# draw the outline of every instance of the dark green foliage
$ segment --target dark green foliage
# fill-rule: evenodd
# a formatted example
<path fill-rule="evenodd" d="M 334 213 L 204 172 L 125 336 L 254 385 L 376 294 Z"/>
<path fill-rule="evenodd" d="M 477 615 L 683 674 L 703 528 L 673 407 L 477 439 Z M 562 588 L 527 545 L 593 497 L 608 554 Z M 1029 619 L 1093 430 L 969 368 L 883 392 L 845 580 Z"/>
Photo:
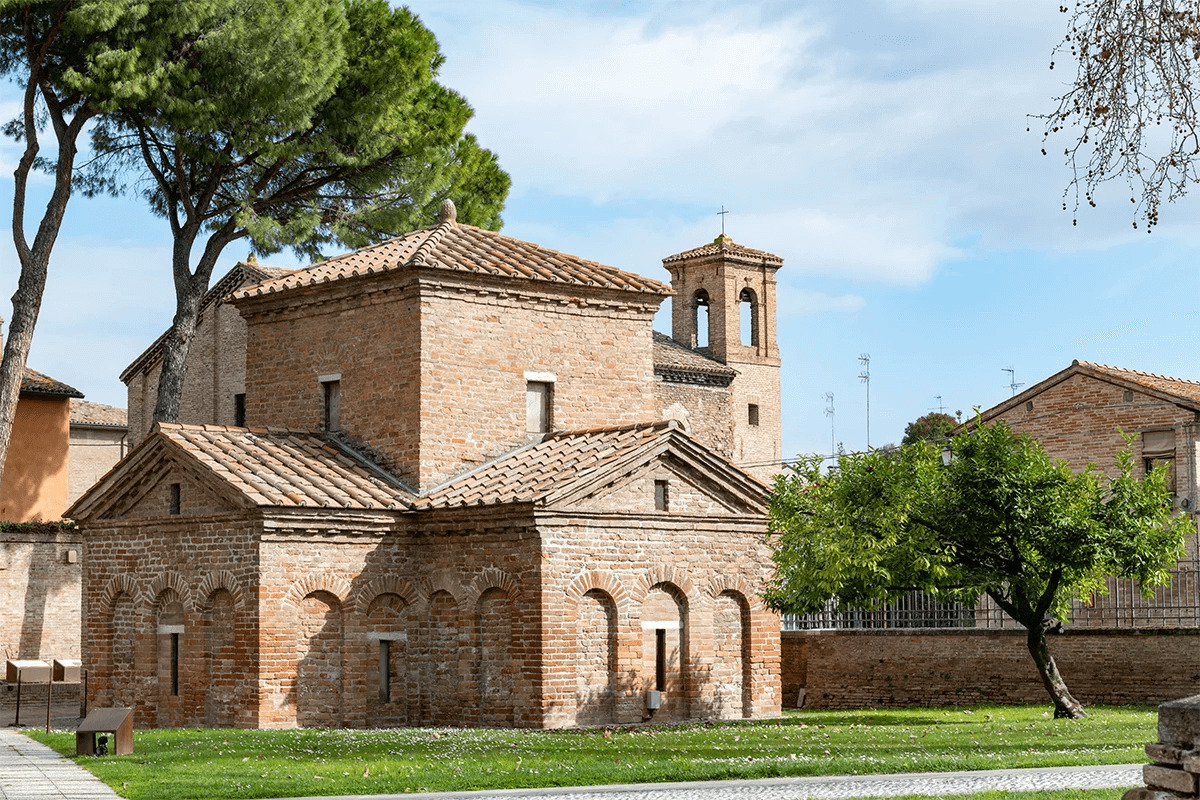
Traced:
<path fill-rule="evenodd" d="M 938 412 L 931 412 L 918 418 L 906 426 L 902 442 L 905 445 L 920 441 L 933 441 L 946 439 L 958 424 L 957 420 L 949 414 Z"/>
<path fill-rule="evenodd" d="M 1138 479 L 1129 447 L 1117 455 L 1115 477 L 1108 477 L 1091 466 L 1079 473 L 1050 458 L 1038 442 L 1001 424 L 977 425 L 952 440 L 953 460 L 944 466 L 940 446 L 920 441 L 889 453 L 874 452 L 842 456 L 837 470 L 822 476 L 819 457 L 802 460 L 788 476 L 777 476 L 770 505 L 777 574 L 766 596 L 776 609 L 798 613 L 817 611 L 833 598 L 841 608 L 875 608 L 907 591 L 921 590 L 945 600 L 973 604 L 984 594 L 1029 631 L 1028 646 L 1061 713 L 1081 713 L 1063 686 L 1045 646 L 1044 634 L 1066 617 L 1073 599 L 1106 592 L 1106 575 L 1135 579 L 1146 596 L 1170 580 L 1170 570 L 1183 554 L 1183 541 L 1194 522 L 1187 516 L 1174 517 L 1164 466 Z"/>

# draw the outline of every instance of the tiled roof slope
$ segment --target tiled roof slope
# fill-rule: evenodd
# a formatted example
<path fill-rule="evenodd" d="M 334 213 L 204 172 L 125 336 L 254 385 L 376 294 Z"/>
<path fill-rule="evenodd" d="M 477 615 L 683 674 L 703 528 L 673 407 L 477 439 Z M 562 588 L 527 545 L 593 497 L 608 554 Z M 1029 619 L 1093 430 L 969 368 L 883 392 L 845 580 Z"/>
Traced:
<path fill-rule="evenodd" d="M 431 492 L 417 503 L 417 508 L 431 508 L 535 501 L 575 479 L 600 470 L 673 429 L 670 422 L 658 422 L 603 430 L 551 434 L 545 440 L 520 449 L 485 465 Z"/>
<path fill-rule="evenodd" d="M 70 424 L 75 425 L 121 428 L 127 427 L 127 413 L 126 409 L 74 398 L 70 402 Z"/>
<path fill-rule="evenodd" d="M 26 367 L 21 386 L 21 393 L 26 394 L 57 396 L 62 396 L 72 398 L 81 398 L 85 395 L 77 389 L 34 370 Z"/>
<path fill-rule="evenodd" d="M 409 493 L 389 476 L 343 446 L 318 434 L 272 429 L 252 429 L 213 425 L 193 425 L 159 423 L 158 434 L 183 450 L 258 506 L 328 508 L 371 510 L 403 509 L 409 507 Z"/>
<path fill-rule="evenodd" d="M 1196 403 L 1200 403 L 1200 382 L 1150 373 L 1091 362 L 1076 360 L 1072 365 L 1086 368 L 1149 389 L 1154 390 Z"/>
<path fill-rule="evenodd" d="M 239 262 L 209 289 L 201 300 L 200 309 L 201 314 L 224 298 L 237 287 L 283 276 L 295 271 L 291 269 L 266 266 L 253 262 Z M 122 382 L 128 382 L 136 372 L 160 358 L 169 330 L 162 334 L 128 366 L 123 370 L 119 377 Z"/>
<path fill-rule="evenodd" d="M 746 263 L 763 264 L 771 266 L 780 266 L 784 262 L 781 257 L 768 252 L 751 248 L 736 244 L 729 236 L 722 234 L 711 243 L 676 254 L 662 259 L 664 265 L 674 262 L 721 255 L 730 260 Z"/>
<path fill-rule="evenodd" d="M 726 385 L 738 374 L 736 370 L 704 354 L 688 348 L 662 332 L 653 331 L 653 360 L 655 372 L 666 376 L 690 373 L 729 379 L 721 382 Z"/>
<path fill-rule="evenodd" d="M 989 421 L 1024 403 L 1043 392 L 1074 375 L 1080 374 L 1151 394 L 1159 398 L 1196 411 L 1200 411 L 1200 382 L 1074 359 L 1068 367 L 1028 388 L 1014 396 L 982 412 L 980 416 L 983 421 Z M 975 421 L 969 419 L 963 422 L 956 430 L 970 429 Z"/>
<path fill-rule="evenodd" d="M 264 296 L 301 287 L 333 282 L 388 271 L 419 267 L 661 295 L 670 294 L 670 288 L 657 281 L 623 270 L 545 248 L 491 231 L 452 221 L 444 222 L 336 257 L 283 277 L 240 289 L 233 293 L 234 299 Z"/>

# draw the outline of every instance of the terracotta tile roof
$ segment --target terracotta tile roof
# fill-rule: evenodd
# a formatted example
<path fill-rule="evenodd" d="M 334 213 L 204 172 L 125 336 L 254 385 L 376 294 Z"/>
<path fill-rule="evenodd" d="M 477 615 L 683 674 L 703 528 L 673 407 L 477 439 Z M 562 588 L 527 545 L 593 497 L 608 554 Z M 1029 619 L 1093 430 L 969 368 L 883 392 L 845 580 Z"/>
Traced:
<path fill-rule="evenodd" d="M 1150 373 L 1091 362 L 1077 360 L 1071 365 L 1087 368 L 1120 380 L 1200 404 L 1200 382 Z"/>
<path fill-rule="evenodd" d="M 252 429 L 213 425 L 191 425 L 159 423 L 158 434 L 185 451 L 193 458 L 258 506 L 328 508 L 368 510 L 403 509 L 409 507 L 411 496 L 397 481 L 342 445 L 317 434 L 274 429 Z"/>
<path fill-rule="evenodd" d="M 781 266 L 784 261 L 781 257 L 768 252 L 751 248 L 736 244 L 730 237 L 723 234 L 709 243 L 662 259 L 664 265 L 679 261 L 723 255 L 726 259 L 745 263 L 764 264 L 771 266 Z"/>
<path fill-rule="evenodd" d="M 127 428 L 127 413 L 126 409 L 74 398 L 70 402 L 70 424 L 101 427 Z"/>
<path fill-rule="evenodd" d="M 26 367 L 21 386 L 21 394 L 60 396 L 75 398 L 81 398 L 85 395 L 77 389 Z"/>
<path fill-rule="evenodd" d="M 653 360 L 655 373 L 669 381 L 680 382 L 709 383 L 719 385 L 728 385 L 737 374 L 736 370 L 705 354 L 687 347 L 665 334 L 653 331 Z"/>
<path fill-rule="evenodd" d="M 543 440 L 510 453 L 431 491 L 417 503 L 417 508 L 435 508 L 521 502 L 534 502 L 580 478 L 599 471 L 675 429 L 671 422 L 656 422 L 601 430 L 552 434 Z"/>
<path fill-rule="evenodd" d="M 266 266 L 253 262 L 238 262 L 232 269 L 208 289 L 201 301 L 200 308 L 201 315 L 210 307 L 224 299 L 228 294 L 238 287 L 284 276 L 295 271 L 291 269 Z M 119 379 L 123 382 L 128 382 L 136 372 L 145 369 L 160 358 L 169 330 L 162 334 L 121 372 Z"/>
<path fill-rule="evenodd" d="M 338 281 L 399 269 L 430 268 L 503 277 L 662 295 L 670 295 L 670 287 L 642 276 L 469 225 L 448 221 L 336 257 L 283 277 L 240 289 L 233 293 L 234 298 L 264 296 L 297 288 Z"/>

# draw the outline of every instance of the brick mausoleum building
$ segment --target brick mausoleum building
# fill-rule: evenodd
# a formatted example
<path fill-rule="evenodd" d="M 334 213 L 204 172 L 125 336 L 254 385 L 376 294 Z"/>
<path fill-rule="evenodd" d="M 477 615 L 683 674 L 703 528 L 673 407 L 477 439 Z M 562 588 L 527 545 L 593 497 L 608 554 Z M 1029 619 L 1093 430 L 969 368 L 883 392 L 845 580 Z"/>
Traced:
<path fill-rule="evenodd" d="M 294 272 L 259 276 L 243 265 L 208 306 L 193 358 L 211 368 L 188 386 L 189 423 L 148 427 L 149 384 L 157 374 L 152 351 L 129 369 L 131 437 L 140 444 L 70 510 L 85 540 L 82 648 L 92 706 L 135 705 L 138 725 L 294 726 L 483 725 L 534 727 L 776 715 L 780 710 L 779 619 L 757 596 L 771 572 L 762 484 L 735 463 L 768 477 L 779 460 L 779 360 L 775 345 L 775 256 L 736 245 L 728 237 L 664 260 L 674 286 L 458 223 L 449 203 L 437 225 Z M 652 332 L 653 313 L 673 293 L 674 339 Z M 229 358 L 245 371 L 223 383 Z M 652 691 L 661 691 L 661 707 L 650 713 Z"/>

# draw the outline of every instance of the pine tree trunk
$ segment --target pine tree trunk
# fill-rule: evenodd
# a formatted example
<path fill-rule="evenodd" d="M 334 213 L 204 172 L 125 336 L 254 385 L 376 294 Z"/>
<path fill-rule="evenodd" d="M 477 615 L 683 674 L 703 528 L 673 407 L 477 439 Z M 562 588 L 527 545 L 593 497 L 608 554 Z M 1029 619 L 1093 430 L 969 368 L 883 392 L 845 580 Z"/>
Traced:
<path fill-rule="evenodd" d="M 198 320 L 200 304 L 207 287 L 189 279 L 184 287 L 177 283 L 176 311 L 172 326 L 164 343 L 163 359 L 159 379 L 154 418 L 155 422 L 178 422 L 188 356 Z"/>
<path fill-rule="evenodd" d="M 27 259 L 23 261 L 17 289 L 12 298 L 13 314 L 4 344 L 3 357 L 0 361 L 0 466 L 5 463 L 11 438 L 11 432 L 34 331 L 39 312 L 48 269 L 48 252 L 42 253 L 35 252 Z"/>
<path fill-rule="evenodd" d="M 1084 717 L 1085 713 L 1082 706 L 1070 693 L 1058 670 L 1054 659 L 1049 651 L 1044 628 L 1040 625 L 1032 625 L 1027 628 L 1027 647 L 1036 665 L 1045 687 L 1055 706 L 1055 718 L 1068 718 L 1075 719 Z"/>

